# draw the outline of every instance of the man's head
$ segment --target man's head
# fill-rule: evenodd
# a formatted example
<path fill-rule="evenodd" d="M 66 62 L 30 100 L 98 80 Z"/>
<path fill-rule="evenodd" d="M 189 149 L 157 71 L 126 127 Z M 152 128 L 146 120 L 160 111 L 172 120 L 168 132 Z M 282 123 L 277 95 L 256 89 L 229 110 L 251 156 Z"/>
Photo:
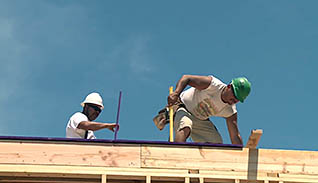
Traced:
<path fill-rule="evenodd" d="M 246 98 L 250 92 L 251 88 L 251 84 L 250 83 L 247 79 L 243 77 L 241 77 L 233 79 L 231 83 L 227 85 L 227 86 L 222 93 L 221 97 L 223 101 L 224 102 L 229 104 L 230 105 L 236 104 L 239 101 L 243 103 Z"/>
<path fill-rule="evenodd" d="M 103 105 L 103 101 L 101 96 L 97 93 L 90 93 L 81 104 L 83 107 L 83 113 L 87 115 L 89 120 L 91 121 L 96 119 L 104 107 Z"/>
<path fill-rule="evenodd" d="M 244 77 L 241 77 L 233 79 L 231 83 L 235 97 L 241 102 L 243 103 L 246 98 L 249 94 L 251 89 L 251 83 L 247 80 L 248 79 Z"/>

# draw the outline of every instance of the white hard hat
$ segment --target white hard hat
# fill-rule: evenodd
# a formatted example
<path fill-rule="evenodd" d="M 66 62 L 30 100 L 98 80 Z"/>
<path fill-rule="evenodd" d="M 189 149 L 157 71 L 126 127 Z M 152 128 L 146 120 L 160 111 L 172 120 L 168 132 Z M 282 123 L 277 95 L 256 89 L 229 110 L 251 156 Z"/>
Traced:
<path fill-rule="evenodd" d="M 85 103 L 90 103 L 95 104 L 101 106 L 101 110 L 102 109 L 104 108 L 103 103 L 102 97 L 101 97 L 99 93 L 90 93 L 81 104 L 81 105 L 83 108 Z"/>

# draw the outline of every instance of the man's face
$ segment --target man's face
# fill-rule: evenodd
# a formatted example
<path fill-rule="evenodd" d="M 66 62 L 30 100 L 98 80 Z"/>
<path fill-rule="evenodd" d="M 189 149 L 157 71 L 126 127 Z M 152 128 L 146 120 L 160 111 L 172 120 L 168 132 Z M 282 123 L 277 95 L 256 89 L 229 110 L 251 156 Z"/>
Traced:
<path fill-rule="evenodd" d="M 230 105 L 231 105 L 235 104 L 239 102 L 239 100 L 235 97 L 233 88 L 231 84 L 227 86 L 227 90 L 225 95 L 225 99 L 224 101 Z"/>
<path fill-rule="evenodd" d="M 231 105 L 235 104 L 239 102 L 239 99 L 238 101 L 234 95 L 233 96 L 229 98 L 228 104 Z"/>
<path fill-rule="evenodd" d="M 101 112 L 101 106 L 94 104 L 89 103 L 85 104 L 87 105 L 87 114 L 90 121 L 92 121 L 96 119 L 99 115 Z"/>

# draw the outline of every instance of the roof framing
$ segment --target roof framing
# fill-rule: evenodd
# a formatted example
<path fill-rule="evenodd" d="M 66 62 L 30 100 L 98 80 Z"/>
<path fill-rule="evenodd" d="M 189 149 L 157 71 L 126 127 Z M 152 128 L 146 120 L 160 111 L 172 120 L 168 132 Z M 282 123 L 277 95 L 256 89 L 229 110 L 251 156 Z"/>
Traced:
<path fill-rule="evenodd" d="M 14 138 L 0 138 L 0 182 L 25 182 L 29 183 L 42 182 L 48 183 L 97 182 L 125 183 L 134 182 L 156 183 L 163 182 L 167 183 L 172 182 L 229 182 L 242 183 L 249 182 L 276 183 L 308 183 L 318 182 L 318 151 L 279 150 L 267 149 L 246 148 L 235 146 L 201 145 L 189 144 L 141 143 L 98 141 L 83 141 L 62 139 Z"/>

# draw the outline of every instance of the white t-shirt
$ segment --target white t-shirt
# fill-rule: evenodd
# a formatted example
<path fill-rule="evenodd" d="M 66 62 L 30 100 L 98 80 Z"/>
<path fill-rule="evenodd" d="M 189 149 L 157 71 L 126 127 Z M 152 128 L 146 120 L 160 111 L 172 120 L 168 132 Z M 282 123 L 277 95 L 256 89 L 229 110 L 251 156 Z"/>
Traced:
<path fill-rule="evenodd" d="M 88 120 L 87 116 L 80 112 L 76 112 L 76 113 L 72 115 L 68 122 L 67 126 L 66 127 L 66 138 L 85 138 L 85 133 L 86 131 L 82 129 L 77 128 L 80 122 L 84 121 L 88 121 Z M 88 129 L 88 134 L 87 139 L 96 139 L 95 135 L 94 135 L 93 131 L 89 130 Z"/>
<path fill-rule="evenodd" d="M 222 82 L 218 79 L 211 75 L 212 79 L 211 83 L 209 87 L 203 90 L 199 90 L 193 87 L 190 88 L 181 93 L 180 97 L 182 102 L 184 103 L 187 109 L 192 114 L 199 119 L 205 120 L 212 116 L 225 117 L 229 117 L 237 112 L 235 104 L 231 105 L 223 102 L 221 98 L 221 93 L 227 85 Z"/>

